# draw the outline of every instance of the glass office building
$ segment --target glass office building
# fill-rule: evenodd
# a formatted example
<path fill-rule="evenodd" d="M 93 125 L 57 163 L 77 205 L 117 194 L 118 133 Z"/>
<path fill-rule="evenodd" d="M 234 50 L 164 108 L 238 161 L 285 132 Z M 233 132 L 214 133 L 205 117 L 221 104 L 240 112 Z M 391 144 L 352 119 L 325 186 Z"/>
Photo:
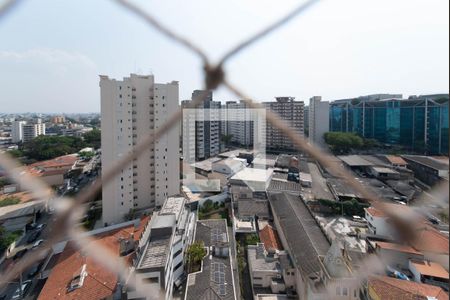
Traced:
<path fill-rule="evenodd" d="M 444 96 L 422 96 L 410 99 L 393 99 L 371 100 L 356 99 L 340 100 L 330 103 L 330 131 L 353 132 L 365 138 L 373 138 L 384 144 L 391 145 L 400 145 L 409 150 L 420 152 L 426 154 L 448 154 L 449 140 L 449 100 L 448 95 Z"/>

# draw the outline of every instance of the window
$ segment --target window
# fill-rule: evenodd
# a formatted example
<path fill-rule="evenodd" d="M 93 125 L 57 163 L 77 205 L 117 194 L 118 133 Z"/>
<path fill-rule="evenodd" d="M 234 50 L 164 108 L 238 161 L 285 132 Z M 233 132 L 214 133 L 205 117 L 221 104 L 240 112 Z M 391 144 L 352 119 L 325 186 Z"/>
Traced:
<path fill-rule="evenodd" d="M 336 288 L 336 295 L 340 296 L 341 293 L 340 288 L 338 285 Z"/>
<path fill-rule="evenodd" d="M 345 286 L 342 290 L 343 296 L 347 296 L 348 294 L 348 290 Z"/>

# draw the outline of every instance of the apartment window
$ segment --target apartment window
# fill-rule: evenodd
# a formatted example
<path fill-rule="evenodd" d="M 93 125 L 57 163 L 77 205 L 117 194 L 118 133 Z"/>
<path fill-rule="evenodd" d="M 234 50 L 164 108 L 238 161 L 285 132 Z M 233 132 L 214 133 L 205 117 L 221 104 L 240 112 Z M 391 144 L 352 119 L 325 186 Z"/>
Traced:
<path fill-rule="evenodd" d="M 174 271 L 178 270 L 182 265 L 182 262 L 179 263 L 175 266 Z"/>
<path fill-rule="evenodd" d="M 123 189 L 123 185 L 121 185 L 121 189 Z"/>
<path fill-rule="evenodd" d="M 338 285 L 336 288 L 336 295 L 340 296 L 341 292 L 340 288 Z"/>
<path fill-rule="evenodd" d="M 348 290 L 345 286 L 342 290 L 343 296 L 347 296 L 348 294 Z"/>

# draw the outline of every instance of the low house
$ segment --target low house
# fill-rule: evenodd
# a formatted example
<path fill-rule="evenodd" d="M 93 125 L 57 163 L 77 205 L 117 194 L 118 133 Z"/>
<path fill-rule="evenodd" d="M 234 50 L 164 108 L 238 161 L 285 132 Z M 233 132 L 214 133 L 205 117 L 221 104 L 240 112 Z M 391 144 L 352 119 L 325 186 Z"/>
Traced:
<path fill-rule="evenodd" d="M 409 269 L 413 275 L 413 278 L 415 282 L 423 283 L 438 286 L 442 288 L 448 292 L 449 290 L 449 275 L 448 271 L 443 268 L 440 264 L 428 261 L 410 260 L 409 263 Z"/>
<path fill-rule="evenodd" d="M 442 288 L 426 284 L 419 283 L 411 281 L 397 279 L 385 276 L 371 276 L 368 281 L 368 293 L 369 299 L 420 299 L 448 300 L 449 296 Z"/>

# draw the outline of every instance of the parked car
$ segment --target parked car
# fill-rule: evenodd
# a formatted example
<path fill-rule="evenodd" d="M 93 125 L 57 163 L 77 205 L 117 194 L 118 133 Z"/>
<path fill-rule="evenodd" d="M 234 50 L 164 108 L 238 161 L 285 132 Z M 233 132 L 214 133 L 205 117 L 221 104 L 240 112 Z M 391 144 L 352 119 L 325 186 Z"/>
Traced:
<path fill-rule="evenodd" d="M 34 249 L 40 246 L 44 241 L 43 239 L 40 239 L 38 240 L 33 244 L 32 249 Z"/>
<path fill-rule="evenodd" d="M 25 253 L 29 250 L 27 249 L 23 249 L 19 251 L 14 255 L 13 260 L 15 260 L 19 259 L 25 255 Z"/>
<path fill-rule="evenodd" d="M 27 242 L 27 243 L 31 243 L 36 241 L 39 236 L 40 236 L 41 232 L 40 230 L 34 232 L 28 237 Z"/>
<path fill-rule="evenodd" d="M 41 267 L 41 266 L 40 262 L 39 264 L 34 265 L 31 270 L 30 270 L 27 275 L 29 279 L 33 277 L 37 274 L 38 274 Z"/>
<path fill-rule="evenodd" d="M 38 230 L 41 230 L 47 225 L 43 223 L 36 226 L 37 231 Z"/>
<path fill-rule="evenodd" d="M 22 292 L 20 286 L 18 287 L 12 297 L 12 299 L 20 299 L 22 295 L 23 298 L 27 293 L 29 289 L 31 286 L 32 281 L 31 280 L 27 280 L 22 283 Z"/>

